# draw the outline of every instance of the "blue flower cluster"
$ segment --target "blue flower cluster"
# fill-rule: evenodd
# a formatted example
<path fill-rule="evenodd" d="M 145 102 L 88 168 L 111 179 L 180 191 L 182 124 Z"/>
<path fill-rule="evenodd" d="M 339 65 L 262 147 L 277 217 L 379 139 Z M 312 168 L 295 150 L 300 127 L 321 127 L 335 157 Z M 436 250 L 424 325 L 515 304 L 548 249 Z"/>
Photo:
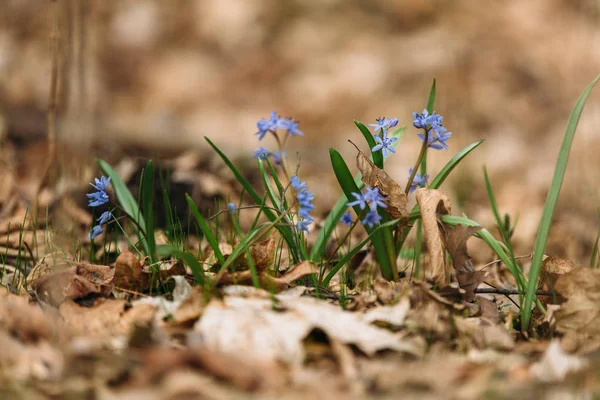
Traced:
<path fill-rule="evenodd" d="M 86 194 L 89 202 L 88 207 L 97 207 L 108 203 L 109 199 L 106 189 L 110 183 L 110 177 L 107 178 L 103 176 L 99 179 L 95 177 L 95 183 L 90 183 L 90 185 L 96 189 L 96 192 Z M 103 231 L 102 225 L 106 224 L 113 217 L 110 211 L 104 211 L 97 220 L 97 225 L 95 225 L 89 235 L 89 239 L 93 239 L 102 233 Z"/>
<path fill-rule="evenodd" d="M 365 193 L 352 193 L 356 200 L 347 203 L 346 206 L 357 206 L 362 210 L 364 210 L 369 202 L 370 211 L 365 215 L 364 219 L 361 221 L 363 225 L 367 225 L 371 228 L 379 223 L 382 217 L 377 214 L 377 207 L 387 208 L 387 206 L 384 202 L 385 198 L 380 194 L 378 186 L 372 189 L 367 187 Z M 348 221 L 353 222 L 349 214 L 342 222 L 343 222 L 349 225 Z"/>
<path fill-rule="evenodd" d="M 269 119 L 263 118 L 257 122 L 258 131 L 254 134 L 258 136 L 259 141 L 261 140 L 270 132 L 276 135 L 279 129 L 285 130 L 288 135 L 293 136 L 304 136 L 304 132 L 299 129 L 298 122 L 291 118 L 285 118 L 277 115 L 276 111 L 272 111 Z M 264 159 L 272 155 L 273 161 L 276 165 L 282 165 L 283 159 L 287 159 L 287 155 L 285 151 L 278 152 L 280 151 L 271 152 L 262 146 L 254 151 L 254 157 Z"/>
<path fill-rule="evenodd" d="M 388 137 L 388 130 L 396 126 L 399 120 L 397 118 L 381 117 L 376 119 L 376 124 L 367 124 L 370 126 L 374 127 L 374 132 L 380 131 L 380 133 L 374 135 L 375 140 L 378 144 L 372 148 L 372 152 L 381 151 L 384 159 L 388 157 L 389 153 L 396 153 L 392 145 L 392 144 L 399 139 L 394 137 L 395 138 Z"/>
<path fill-rule="evenodd" d="M 416 173 L 413 180 L 409 193 L 413 193 L 418 187 L 425 187 L 427 181 L 429 177 L 429 174 L 424 174 L 426 175 L 422 176 L 418 173 Z M 412 174 L 414 168 L 410 168 L 409 171 L 409 179 Z"/>
<path fill-rule="evenodd" d="M 423 129 L 428 135 L 428 147 L 438 150 L 447 149 L 449 148 L 446 142 L 452 136 L 452 132 L 447 132 L 447 129 L 442 125 L 443 121 L 443 116 L 435 113 L 435 111 L 430 115 L 426 109 L 420 114 L 413 112 L 413 126 L 418 129 Z M 425 139 L 425 134 L 418 134 L 418 136 L 423 142 Z"/>
<path fill-rule="evenodd" d="M 296 227 L 298 231 L 303 231 L 308 233 L 309 231 L 308 227 L 313 220 L 309 213 L 316 207 L 312 203 L 314 196 L 312 192 L 308 190 L 307 183 L 301 181 L 295 174 L 291 178 L 291 186 L 296 192 L 296 197 L 299 206 L 298 211 L 298 217 L 302 219 L 297 222 Z"/>

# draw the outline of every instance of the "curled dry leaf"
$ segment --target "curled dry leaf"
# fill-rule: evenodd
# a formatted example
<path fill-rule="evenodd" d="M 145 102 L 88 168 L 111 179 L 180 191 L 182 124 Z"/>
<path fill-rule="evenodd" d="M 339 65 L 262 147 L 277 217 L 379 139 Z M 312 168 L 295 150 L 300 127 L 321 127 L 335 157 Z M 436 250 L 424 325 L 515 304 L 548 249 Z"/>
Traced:
<path fill-rule="evenodd" d="M 76 299 L 81 298 L 93 293 L 101 293 L 103 288 L 99 285 L 91 282 L 84 277 L 78 275 L 78 267 L 74 266 L 44 276 L 36 280 L 33 287 L 39 301 L 53 307 L 57 307 L 67 299 Z"/>
<path fill-rule="evenodd" d="M 386 197 L 385 202 L 387 206 L 386 210 L 392 218 L 408 218 L 408 212 L 406 208 L 407 201 L 407 197 L 400 185 L 393 180 L 385 171 L 379 168 L 372 162 L 359 150 L 356 161 L 358 169 L 362 172 L 362 181 L 371 188 L 378 187 L 381 194 Z"/>
<path fill-rule="evenodd" d="M 566 334 L 570 333 L 584 338 L 600 335 L 600 271 L 587 268 L 575 268 L 570 272 L 558 278 L 555 289 L 567 301 L 561 305 L 561 309 L 554 313 L 557 323 L 556 328 L 558 332 Z"/>
<path fill-rule="evenodd" d="M 319 267 L 314 263 L 310 261 L 303 261 L 290 269 L 282 276 L 279 279 L 289 284 L 303 277 L 310 275 L 319 273 Z"/>
<path fill-rule="evenodd" d="M 475 291 L 481 282 L 486 278 L 487 271 L 476 271 L 467 252 L 467 240 L 475 233 L 481 230 L 482 226 L 468 226 L 458 225 L 453 228 L 445 226 L 445 242 L 446 248 L 450 254 L 452 259 L 454 268 L 460 288 L 464 290 L 463 300 L 467 302 L 472 302 L 475 298 Z"/>
<path fill-rule="evenodd" d="M 126 250 L 120 254 L 116 261 L 114 271 L 114 277 L 111 283 L 114 287 L 137 292 L 144 292 L 148 290 L 151 284 L 155 285 L 166 280 L 171 277 L 181 275 L 185 275 L 185 267 L 180 263 L 172 263 L 166 262 L 161 264 L 159 271 L 154 271 L 150 268 L 144 266 L 132 252 Z"/>
<path fill-rule="evenodd" d="M 540 277 L 542 284 L 542 291 L 551 291 L 555 290 L 558 279 L 573 270 L 576 266 L 572 261 L 561 258 L 560 257 L 551 255 L 546 258 L 545 259 L 542 264 L 542 273 Z M 540 299 L 544 305 L 550 302 L 559 304 L 566 300 L 561 296 L 557 295 L 555 299 L 554 296 L 542 296 Z"/>
<path fill-rule="evenodd" d="M 277 240 L 277 232 L 275 229 L 268 239 L 262 241 L 250 246 L 250 253 L 254 262 L 255 267 L 258 271 L 262 271 L 272 264 L 274 259 Z"/>
<path fill-rule="evenodd" d="M 447 282 L 447 275 L 445 263 L 445 251 L 444 234 L 440 230 L 438 219 L 439 216 L 451 213 L 451 205 L 450 201 L 446 195 L 440 191 L 432 189 L 425 189 L 421 188 L 416 191 L 416 199 L 421 211 L 424 236 L 429 256 L 430 266 L 428 277 L 441 286 Z"/>

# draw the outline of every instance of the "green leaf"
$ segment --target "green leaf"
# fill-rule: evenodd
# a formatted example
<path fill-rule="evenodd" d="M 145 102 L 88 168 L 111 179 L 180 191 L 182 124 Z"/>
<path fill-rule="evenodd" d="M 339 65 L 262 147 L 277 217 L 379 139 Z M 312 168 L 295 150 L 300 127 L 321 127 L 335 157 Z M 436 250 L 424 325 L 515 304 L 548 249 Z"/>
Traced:
<path fill-rule="evenodd" d="M 96 159 L 96 161 L 103 173 L 111 178 L 111 183 L 118 201 L 121 207 L 137 224 L 134 224 L 134 229 L 144 249 L 145 254 L 150 254 L 150 252 L 146 238 L 146 227 L 145 220 L 141 212 L 137 202 L 117 172 L 106 162 L 100 159 Z"/>
<path fill-rule="evenodd" d="M 224 257 L 219 247 L 218 242 L 214 236 L 210 228 L 200 213 L 195 203 L 191 197 L 186 193 L 186 200 L 190 209 L 198 224 L 209 244 L 213 250 L 216 258 L 220 265 L 224 265 L 225 261 Z"/>
<path fill-rule="evenodd" d="M 162 245 L 157 247 L 157 254 L 162 257 L 173 256 L 184 261 L 184 263 L 188 265 L 192 271 L 194 278 L 198 284 L 203 285 L 205 276 L 203 267 L 197 259 L 191 254 L 187 252 L 179 250 L 175 246 L 169 245 Z"/>
<path fill-rule="evenodd" d="M 377 145 L 373 135 L 365 125 L 359 121 L 354 120 L 354 123 L 359 129 L 363 135 L 370 149 L 371 149 Z M 378 168 L 383 169 L 384 160 L 382 151 L 375 152 L 371 152 L 372 157 L 374 163 Z"/>
<path fill-rule="evenodd" d="M 586 101 L 594 87 L 600 79 L 600 74 L 589 85 L 580 96 L 570 116 L 555 167 L 554 175 L 552 181 L 547 197 L 540 223 L 533 254 L 529 274 L 529 279 L 525 301 L 521 308 L 521 321 L 522 330 L 527 331 L 529 328 L 531 316 L 533 299 L 534 299 L 543 256 L 555 208 L 563 181 L 568 161 L 569 155 L 575 132 L 585 105 Z"/>
<path fill-rule="evenodd" d="M 434 102 L 435 104 L 436 92 L 436 80 L 434 77 L 433 81 L 428 99 L 427 105 L 427 109 L 430 114 L 433 112 Z"/>

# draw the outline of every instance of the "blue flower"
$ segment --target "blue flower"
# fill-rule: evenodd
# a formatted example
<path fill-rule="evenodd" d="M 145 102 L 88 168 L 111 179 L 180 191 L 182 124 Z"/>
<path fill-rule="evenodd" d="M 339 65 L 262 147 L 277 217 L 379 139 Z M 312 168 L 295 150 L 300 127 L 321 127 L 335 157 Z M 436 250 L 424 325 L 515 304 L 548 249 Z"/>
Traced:
<path fill-rule="evenodd" d="M 384 159 L 388 157 L 388 151 L 394 154 L 396 153 L 391 144 L 398 140 L 398 138 L 388 138 L 388 132 L 384 129 L 382 138 L 379 134 L 374 136 L 375 140 L 378 144 L 372 148 L 372 152 L 375 152 L 381 150 L 383 155 Z"/>
<path fill-rule="evenodd" d="M 430 134 L 428 136 L 428 147 L 433 149 L 440 150 L 444 149 L 448 150 L 449 146 L 446 142 L 452 135 L 451 131 L 446 133 L 441 133 L 438 137 L 434 137 L 434 135 Z M 423 142 L 424 138 L 424 134 L 418 134 L 418 136 Z"/>
<path fill-rule="evenodd" d="M 369 200 L 365 198 L 365 196 L 362 192 L 356 193 L 353 192 L 352 195 L 357 199 L 354 201 L 346 203 L 347 206 L 353 206 L 351 207 L 358 205 L 361 210 L 364 210 L 366 206 L 366 201 L 368 201 Z"/>
<path fill-rule="evenodd" d="M 304 136 L 304 133 L 298 129 L 298 122 L 290 118 L 287 122 L 287 133 L 292 136 L 301 135 L 299 136 Z"/>
<path fill-rule="evenodd" d="M 98 225 L 94 226 L 88 236 L 89 239 L 92 240 L 103 232 L 103 229 L 101 225 Z"/>
<path fill-rule="evenodd" d="M 110 183 L 111 178 L 109 177 L 107 178 L 101 175 L 100 179 L 96 178 L 94 178 L 96 184 L 90 183 L 90 185 L 99 191 L 105 191 L 108 186 Z"/>
<path fill-rule="evenodd" d="M 265 135 L 269 132 L 271 125 L 271 123 L 267 120 L 262 119 L 257 122 L 257 124 L 258 132 L 254 133 L 260 137 L 258 139 L 259 141 L 263 139 Z"/>
<path fill-rule="evenodd" d="M 107 223 L 113 217 L 110 211 L 104 211 L 98 219 L 97 218 L 98 225 L 103 225 Z"/>
<path fill-rule="evenodd" d="M 297 230 L 301 231 L 308 232 L 308 226 L 313 220 L 309 213 L 316 207 L 311 203 L 315 198 L 312 191 L 308 191 L 306 182 L 302 182 L 295 174 L 291 179 L 292 188 L 296 191 L 296 198 L 298 202 L 298 217 L 303 219 L 297 222 Z"/>
<path fill-rule="evenodd" d="M 298 221 L 296 225 L 297 230 L 299 231 L 303 231 L 308 233 L 309 231 L 308 227 L 312 221 L 312 219 L 310 220 L 306 220 Z"/>
<path fill-rule="evenodd" d="M 422 113 L 418 114 L 417 112 L 413 112 L 413 126 L 418 129 L 427 129 L 428 126 L 431 122 L 431 117 L 427 109 L 424 109 Z"/>
<path fill-rule="evenodd" d="M 398 124 L 399 120 L 397 118 L 381 117 L 376 119 L 377 124 L 367 124 L 370 126 L 374 127 L 374 132 L 376 132 L 380 130 L 384 132 L 388 130 L 390 128 L 394 127 Z"/>
<path fill-rule="evenodd" d="M 382 217 L 378 215 L 376 211 L 375 210 L 371 210 L 366 214 L 365 218 L 361 221 L 363 225 L 368 225 L 370 229 L 371 228 L 375 225 L 379 224 L 380 221 Z"/>
<path fill-rule="evenodd" d="M 383 201 L 386 199 L 380 194 L 378 186 L 372 189 L 368 188 L 367 187 L 367 191 L 364 195 L 364 199 L 371 202 L 370 206 L 371 210 L 376 210 L 377 206 L 384 208 L 388 207 L 387 206 Z"/>
<path fill-rule="evenodd" d="M 353 219 L 349 210 L 348 212 L 344 213 L 341 218 L 340 221 L 340 222 L 345 224 L 348 226 L 349 226 L 353 223 Z"/>
<path fill-rule="evenodd" d="M 418 187 L 424 187 L 430 175 L 426 174 L 424 175 L 426 176 L 422 176 L 418 173 L 416 173 L 413 179 L 409 193 L 411 193 L 415 191 Z M 411 174 L 412 176 L 413 168 L 409 169 L 409 177 L 410 179 Z"/>
<path fill-rule="evenodd" d="M 228 211 L 232 213 L 236 211 L 236 204 L 232 202 L 229 202 L 227 205 L 227 207 Z"/>
<path fill-rule="evenodd" d="M 283 152 L 276 151 L 271 154 L 272 155 L 274 164 L 279 165 L 281 165 L 283 159 L 287 158 L 287 154 L 284 150 Z"/>
<path fill-rule="evenodd" d="M 91 193 L 85 195 L 88 197 L 89 201 L 88 206 L 91 207 L 95 207 L 100 206 L 107 203 L 109 201 L 109 197 L 105 191 L 101 190 L 101 191 Z"/>
<path fill-rule="evenodd" d="M 255 150 L 253 156 L 255 158 L 265 159 L 270 155 L 270 151 L 267 149 L 261 146 Z"/>

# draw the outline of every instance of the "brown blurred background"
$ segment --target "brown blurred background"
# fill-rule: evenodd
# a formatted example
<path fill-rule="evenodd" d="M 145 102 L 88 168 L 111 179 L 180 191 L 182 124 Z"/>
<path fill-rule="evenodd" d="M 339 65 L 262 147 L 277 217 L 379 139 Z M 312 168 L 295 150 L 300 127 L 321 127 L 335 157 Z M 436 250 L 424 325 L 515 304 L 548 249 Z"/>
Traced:
<path fill-rule="evenodd" d="M 67 180 L 84 187 L 94 174 L 93 157 L 100 156 L 116 162 L 126 156 L 167 157 L 189 152 L 208 154 L 205 134 L 237 159 L 248 159 L 257 145 L 255 122 L 273 111 L 298 119 L 305 136 L 292 138 L 287 149 L 293 163 L 297 151 L 302 156 L 301 174 L 314 191 L 322 214 L 339 195 L 328 161 L 328 147 L 337 147 L 353 164 L 354 150 L 345 140 L 362 141 L 352 121 L 374 122 L 377 116 L 398 117 L 408 128 L 398 152 L 388 163 L 388 172 L 403 185 L 420 146 L 410 113 L 423 109 L 433 77 L 437 79 L 438 94 L 435 109 L 453 134 L 448 151 L 430 153 L 430 170 L 434 175 L 459 149 L 480 138 L 487 141 L 460 166 L 444 187 L 454 201 L 455 213 L 465 212 L 491 229 L 493 224 L 483 185 L 482 166 L 487 165 L 502 212 L 520 215 L 515 238 L 517 251 L 525 255 L 532 250 L 538 222 L 569 113 L 581 91 L 600 71 L 600 3 L 596 0 L 411 1 L 371 0 L 173 0 L 169 1 L 3 0 L 0 16 L 0 135 L 3 151 L 2 174 L 13 173 L 16 187 L 37 178 L 44 155 L 51 64 L 50 39 L 55 14 L 59 29 L 58 139 L 61 144 L 60 175 Z M 600 161 L 599 153 L 600 93 L 592 93 L 578 129 L 567 176 L 547 250 L 583 263 L 589 256 L 598 227 Z M 260 144 L 273 148 L 274 144 L 266 139 Z"/>

